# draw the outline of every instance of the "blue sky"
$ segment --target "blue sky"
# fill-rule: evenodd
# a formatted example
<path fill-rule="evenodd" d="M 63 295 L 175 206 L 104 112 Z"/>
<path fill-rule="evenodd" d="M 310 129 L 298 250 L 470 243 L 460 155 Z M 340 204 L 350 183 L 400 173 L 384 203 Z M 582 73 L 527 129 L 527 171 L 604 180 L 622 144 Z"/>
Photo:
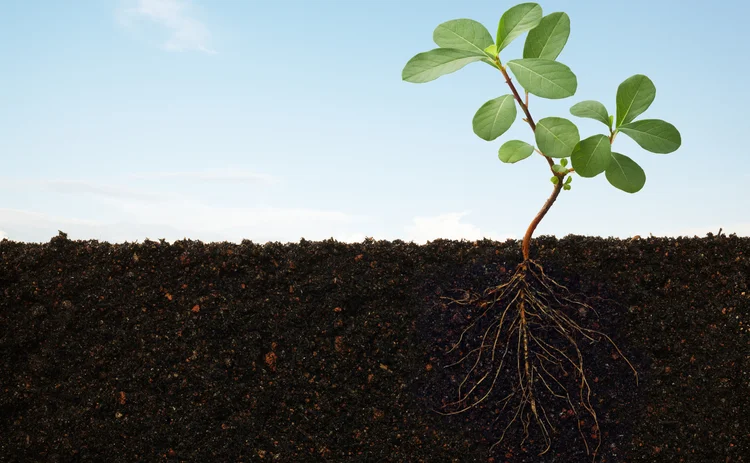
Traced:
<path fill-rule="evenodd" d="M 415 54 L 435 47 L 431 33 L 440 22 L 465 17 L 482 22 L 494 36 L 501 13 L 517 2 L 480 1 L 356 0 L 253 1 L 213 0 L 83 0 L 63 2 L 12 0 L 0 3 L 0 235 L 16 241 L 46 242 L 61 229 L 72 238 L 115 242 L 186 238 L 206 241 L 296 242 L 300 239 L 356 242 L 368 238 L 422 242 L 434 239 L 520 238 L 552 190 L 546 163 L 539 155 L 513 165 L 500 163 L 496 152 L 504 139 L 534 140 L 530 128 L 519 119 L 502 139 L 486 143 L 472 132 L 471 119 L 484 102 L 509 92 L 498 72 L 479 62 L 425 85 L 402 82 L 402 66 Z M 567 109 L 580 100 L 599 99 L 613 112 L 617 85 L 632 74 L 647 74 L 657 86 L 657 98 L 643 117 L 665 119 L 681 130 L 683 145 L 677 152 L 665 155 L 650 154 L 623 135 L 614 142 L 616 150 L 635 159 L 647 173 L 646 187 L 633 195 L 611 188 L 603 174 L 593 179 L 575 178 L 539 227 L 536 235 L 647 236 L 704 235 L 718 230 L 750 237 L 748 207 L 750 172 L 745 166 L 746 113 L 750 103 L 747 85 L 748 3 L 738 1 L 722 2 L 642 1 L 615 2 L 550 0 L 540 3 L 546 13 L 565 10 L 571 17 L 572 33 L 559 59 L 578 75 L 578 94 L 563 100 L 530 99 L 533 117 L 562 116 L 575 121 L 584 137 L 600 132 L 599 123 L 570 117 Z M 524 35 L 501 54 L 504 61 L 521 56 Z"/>

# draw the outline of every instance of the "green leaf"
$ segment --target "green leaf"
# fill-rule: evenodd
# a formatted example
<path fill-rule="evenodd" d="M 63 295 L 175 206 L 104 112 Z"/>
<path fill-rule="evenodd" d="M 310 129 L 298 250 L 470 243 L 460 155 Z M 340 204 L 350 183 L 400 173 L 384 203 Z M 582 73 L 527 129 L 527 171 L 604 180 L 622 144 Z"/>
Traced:
<path fill-rule="evenodd" d="M 519 140 L 509 140 L 500 147 L 498 156 L 501 161 L 507 163 L 514 163 L 527 158 L 534 152 L 534 146 Z"/>
<path fill-rule="evenodd" d="M 608 124 L 611 129 L 613 123 L 614 117 L 613 115 L 609 115 L 608 120 L 609 124 Z"/>
<path fill-rule="evenodd" d="M 560 163 L 563 167 L 567 166 L 568 162 L 569 161 L 565 158 L 561 159 Z"/>
<path fill-rule="evenodd" d="M 619 153 L 611 152 L 612 160 L 605 171 L 605 175 L 608 181 L 615 187 L 623 191 L 630 193 L 635 193 L 642 189 L 646 180 L 646 175 L 642 168 L 634 161 L 630 158 Z"/>
<path fill-rule="evenodd" d="M 542 18 L 542 9 L 537 3 L 524 3 L 515 6 L 506 11 L 502 16 L 498 25 L 497 38 L 497 48 L 498 52 L 506 47 L 517 37 L 523 33 L 536 27 L 540 22 Z"/>
<path fill-rule="evenodd" d="M 605 171 L 611 161 L 611 145 L 608 137 L 604 135 L 598 134 L 581 141 L 571 156 L 572 165 L 576 173 L 583 177 L 594 177 Z"/>
<path fill-rule="evenodd" d="M 553 172 L 558 173 L 563 173 L 567 172 L 567 170 L 563 165 L 559 164 L 553 164 L 552 168 Z"/>
<path fill-rule="evenodd" d="M 552 176 L 550 180 L 555 185 L 559 183 L 559 178 L 556 176 Z"/>
<path fill-rule="evenodd" d="M 516 119 L 517 111 L 515 101 L 513 95 L 505 95 L 489 101 L 482 105 L 473 118 L 473 130 L 479 137 L 487 141 L 491 141 L 499 137 L 509 129 Z"/>
<path fill-rule="evenodd" d="M 572 176 L 568 176 L 565 182 L 564 181 L 565 185 L 569 185 L 572 181 Z"/>
<path fill-rule="evenodd" d="M 563 189 L 567 191 L 571 189 L 571 186 L 568 184 L 564 184 L 563 187 Z"/>
<path fill-rule="evenodd" d="M 609 119 L 610 120 L 606 107 L 600 102 L 593 100 L 585 100 L 573 105 L 570 109 L 571 114 L 578 117 L 594 119 L 601 122 L 610 127 Z"/>
<path fill-rule="evenodd" d="M 498 54 L 497 48 L 495 44 L 493 43 L 484 49 L 484 52 L 493 57 L 493 58 L 497 56 Z"/>
<path fill-rule="evenodd" d="M 449 48 L 439 48 L 417 54 L 407 62 L 402 72 L 402 80 L 414 83 L 424 83 L 434 80 L 443 75 L 455 72 L 470 63 L 488 58 L 484 52 L 480 54 L 466 50 L 462 50 Z"/>
<path fill-rule="evenodd" d="M 457 19 L 442 23 L 434 30 L 433 37 L 434 42 L 439 46 L 445 48 L 450 48 L 471 51 L 480 54 L 484 54 L 486 48 L 494 42 L 488 30 L 479 22 L 469 19 Z"/>
<path fill-rule="evenodd" d="M 632 121 L 639 115 L 646 111 L 654 100 L 656 94 L 656 90 L 652 81 L 644 75 L 637 74 L 627 79 L 618 86 L 616 101 L 617 111 L 617 128 Z"/>
<path fill-rule="evenodd" d="M 546 156 L 554 158 L 564 158 L 570 156 L 580 139 L 578 128 L 570 121 L 563 118 L 553 117 L 549 117 L 540 120 L 537 124 L 535 134 L 536 142 L 538 147 Z"/>
<path fill-rule="evenodd" d="M 574 73 L 565 65 L 557 61 L 535 58 L 508 61 L 508 65 L 519 82 L 528 92 L 537 96 L 550 99 L 561 99 L 574 95 L 577 88 L 577 79 Z"/>
<path fill-rule="evenodd" d="M 679 132 L 673 125 L 662 120 L 654 119 L 644 119 L 620 126 L 619 131 L 627 135 L 634 140 L 643 148 L 651 152 L 662 154 L 667 154 L 675 151 L 681 146 L 681 136 Z"/>
<path fill-rule="evenodd" d="M 523 58 L 538 58 L 554 60 L 558 57 L 567 42 L 570 32 L 570 18 L 565 12 L 554 12 L 542 18 L 538 26 L 531 30 L 528 35 L 525 44 L 523 54 Z"/>

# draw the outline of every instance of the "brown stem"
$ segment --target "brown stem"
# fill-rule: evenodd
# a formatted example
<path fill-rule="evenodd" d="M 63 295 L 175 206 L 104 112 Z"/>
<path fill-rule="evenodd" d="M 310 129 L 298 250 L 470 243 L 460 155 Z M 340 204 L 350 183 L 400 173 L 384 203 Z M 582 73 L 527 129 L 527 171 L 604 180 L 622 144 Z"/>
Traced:
<path fill-rule="evenodd" d="M 557 198 L 563 186 L 563 179 L 566 174 L 558 174 L 553 171 L 554 175 L 558 177 L 559 181 L 555 186 L 553 192 L 529 226 L 523 239 L 522 248 L 524 262 L 529 261 L 530 249 L 530 240 L 536 228 Z M 504 66 L 497 59 L 496 64 L 503 75 L 516 100 L 524 112 L 526 117 L 525 120 L 535 133 L 536 125 L 529 111 L 527 102 L 523 101 Z M 537 149 L 538 153 L 545 157 L 551 169 L 555 162 L 549 157 L 545 155 Z M 567 172 L 573 172 L 572 168 Z M 529 93 L 526 93 L 527 98 Z"/>
<path fill-rule="evenodd" d="M 523 239 L 522 248 L 524 262 L 529 261 L 530 249 L 530 241 L 534 231 L 540 222 L 542 220 L 557 198 L 562 188 L 563 184 L 562 180 L 557 182 L 551 195 L 547 200 L 542 208 L 530 224 Z"/>
<path fill-rule="evenodd" d="M 536 125 L 529 111 L 527 106 L 519 94 L 505 68 L 502 64 L 497 63 L 499 69 L 505 78 L 506 82 L 509 86 L 516 100 L 519 104 L 524 112 L 526 116 L 526 120 L 534 131 L 536 130 Z"/>
<path fill-rule="evenodd" d="M 524 119 L 535 133 L 536 125 L 528 109 L 528 92 L 525 93 L 527 98 L 526 103 L 522 99 L 505 68 L 499 61 L 496 61 L 497 66 L 505 78 L 507 83 L 511 90 L 516 100 L 524 112 L 526 116 Z M 555 162 L 549 157 L 538 150 L 536 151 L 546 158 L 546 159 L 551 169 Z"/>

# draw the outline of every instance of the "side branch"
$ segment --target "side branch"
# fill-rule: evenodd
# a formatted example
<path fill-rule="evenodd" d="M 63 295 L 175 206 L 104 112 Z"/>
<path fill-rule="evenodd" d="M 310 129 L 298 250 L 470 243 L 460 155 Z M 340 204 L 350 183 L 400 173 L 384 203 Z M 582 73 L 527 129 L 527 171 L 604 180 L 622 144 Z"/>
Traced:
<path fill-rule="evenodd" d="M 527 230 L 523 240 L 522 249 L 524 262 L 529 261 L 530 251 L 530 239 L 541 220 L 542 220 L 557 198 L 561 190 L 564 183 L 560 181 L 555 185 L 552 193 L 545 203 L 543 207 L 532 221 Z"/>

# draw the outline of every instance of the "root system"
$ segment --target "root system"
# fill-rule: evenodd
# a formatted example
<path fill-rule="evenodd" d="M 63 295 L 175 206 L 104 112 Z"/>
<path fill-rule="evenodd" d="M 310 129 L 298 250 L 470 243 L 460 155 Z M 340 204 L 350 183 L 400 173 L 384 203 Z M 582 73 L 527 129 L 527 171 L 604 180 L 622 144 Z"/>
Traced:
<path fill-rule="evenodd" d="M 498 418 L 509 416 L 499 438 L 492 446 L 490 451 L 504 440 L 507 432 L 513 424 L 520 421 L 523 431 L 521 446 L 532 439 L 530 431 L 534 423 L 540 434 L 542 445 L 541 456 L 550 450 L 555 430 L 551 401 L 562 401 L 564 409 L 558 416 L 565 418 L 575 417 L 586 452 L 595 460 L 602 441 L 597 415 L 591 401 L 592 391 L 586 372 L 580 342 L 594 343 L 604 339 L 610 343 L 633 371 L 637 385 L 638 376 L 634 367 L 611 338 L 603 332 L 582 326 L 573 319 L 572 313 L 599 313 L 579 295 L 574 294 L 545 274 L 541 265 L 529 259 L 518 265 L 509 281 L 478 294 L 466 290 L 463 298 L 442 297 L 460 306 L 475 305 L 483 311 L 463 331 L 448 353 L 459 350 L 462 356 L 445 368 L 472 364 L 459 384 L 457 400 L 443 404 L 441 414 L 450 415 L 462 413 L 494 399 L 493 392 L 502 396 L 495 408 Z M 479 341 L 479 346 L 470 348 L 471 341 Z M 477 334 L 469 335 L 476 326 Z"/>

